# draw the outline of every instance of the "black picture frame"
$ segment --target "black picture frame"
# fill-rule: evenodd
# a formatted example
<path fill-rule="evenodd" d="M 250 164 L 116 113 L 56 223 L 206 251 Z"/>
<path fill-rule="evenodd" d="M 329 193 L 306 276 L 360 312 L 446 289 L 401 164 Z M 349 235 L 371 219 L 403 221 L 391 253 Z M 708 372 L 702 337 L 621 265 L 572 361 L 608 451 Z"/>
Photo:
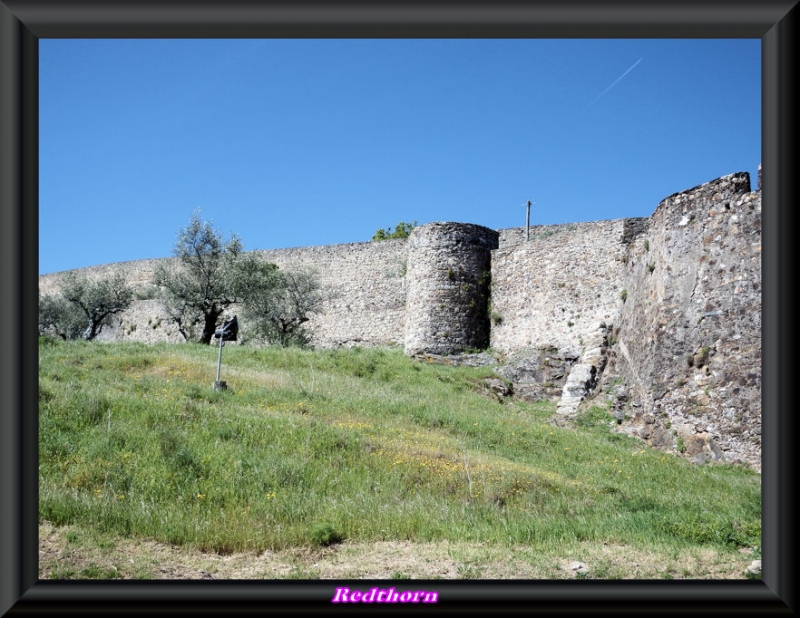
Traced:
<path fill-rule="evenodd" d="M 792 58 L 799 31 L 796 1 L 690 2 L 589 2 L 576 0 L 447 4 L 400 2 L 394 4 L 230 1 L 220 2 L 62 0 L 0 0 L 0 281 L 6 293 L 0 303 L 0 323 L 9 329 L 4 336 L 0 391 L 0 615 L 139 614 L 153 612 L 213 615 L 217 614 L 375 610 L 375 606 L 331 605 L 335 589 L 348 581 L 151 581 L 145 582 L 38 580 L 37 330 L 31 317 L 38 307 L 38 39 L 43 38 L 318 38 L 322 37 L 375 38 L 760 38 L 762 42 L 762 185 L 763 189 L 762 428 L 763 568 L 762 580 L 710 581 L 416 581 L 406 587 L 440 591 L 437 605 L 404 605 L 413 613 L 516 613 L 545 614 L 640 613 L 679 614 L 687 611 L 729 615 L 793 614 L 795 609 L 793 474 L 794 413 L 790 397 L 795 339 L 791 302 L 794 274 L 793 210 L 797 207 L 794 173 L 796 96 L 793 89 L 798 69 Z M 350 588 L 386 587 L 386 582 L 358 581 Z M 731 75 L 731 96 L 740 87 Z"/>

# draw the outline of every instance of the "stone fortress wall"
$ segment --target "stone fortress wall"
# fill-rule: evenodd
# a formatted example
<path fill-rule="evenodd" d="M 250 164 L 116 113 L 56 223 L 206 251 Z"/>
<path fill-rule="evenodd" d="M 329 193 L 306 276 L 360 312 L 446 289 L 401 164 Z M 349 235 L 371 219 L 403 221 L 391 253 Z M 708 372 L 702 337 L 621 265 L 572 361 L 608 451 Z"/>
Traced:
<path fill-rule="evenodd" d="M 322 313 L 312 316 L 307 326 L 313 334 L 313 345 L 319 347 L 403 345 L 405 333 L 406 272 L 407 264 L 407 240 L 398 240 L 256 251 L 263 259 L 287 270 L 309 269 L 315 271 L 321 284 L 330 293 Z M 120 321 L 111 328 L 104 328 L 97 339 L 101 341 L 180 342 L 184 340 L 175 325 L 169 323 L 159 300 L 137 301 L 120 316 Z M 69 271 L 90 277 L 104 277 L 120 271 L 136 289 L 143 290 L 150 286 L 155 268 L 159 263 L 174 261 L 173 257 L 96 266 L 40 276 L 39 289 L 42 294 L 55 293 L 59 288 L 61 280 Z"/>
<path fill-rule="evenodd" d="M 314 269 L 331 296 L 322 312 L 308 322 L 315 347 L 402 345 L 408 354 L 449 354 L 490 347 L 493 351 L 515 361 L 525 370 L 514 374 L 523 393 L 526 379 L 557 387 L 547 392 L 559 400 L 559 413 L 573 415 L 582 401 L 604 395 L 620 421 L 619 428 L 655 446 L 683 453 L 696 461 L 728 460 L 760 467 L 761 299 L 760 246 L 761 197 L 760 170 L 758 189 L 751 193 L 748 173 L 732 174 L 664 199 L 651 217 L 531 227 L 528 242 L 523 228 L 494 230 L 471 224 L 437 222 L 415 228 L 408 239 L 259 251 L 263 258 L 285 269 Z M 183 341 L 175 326 L 168 323 L 158 300 L 136 301 L 113 328 L 104 330 L 99 340 Z M 155 265 L 170 258 L 89 267 L 76 272 L 99 277 L 120 269 L 136 287 L 147 287 Z M 40 292 L 55 292 L 65 272 L 40 276 Z"/>
<path fill-rule="evenodd" d="M 622 306 L 621 292 L 624 288 L 624 262 L 631 239 L 643 230 L 647 219 L 622 219 L 531 228 L 530 242 L 507 242 L 492 255 L 492 348 L 505 353 L 533 348 L 554 347 L 565 353 L 578 356 L 584 343 L 602 322 L 613 323 Z"/>
<path fill-rule="evenodd" d="M 629 388 L 630 401 L 637 403 L 630 426 L 653 446 L 676 449 L 694 460 L 739 459 L 759 468 L 761 444 L 761 191 L 751 192 L 748 174 L 735 174 L 664 199 L 650 218 L 647 231 L 630 244 L 623 277 L 629 292 L 615 319 L 608 375 L 617 374 Z"/>

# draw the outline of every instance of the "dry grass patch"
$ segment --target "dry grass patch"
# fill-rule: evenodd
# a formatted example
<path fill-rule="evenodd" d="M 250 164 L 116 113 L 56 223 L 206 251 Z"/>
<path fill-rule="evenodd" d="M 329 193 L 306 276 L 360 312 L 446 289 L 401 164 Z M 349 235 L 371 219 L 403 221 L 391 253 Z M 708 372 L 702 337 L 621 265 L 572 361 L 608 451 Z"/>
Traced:
<path fill-rule="evenodd" d="M 180 580 L 201 579 L 388 579 L 446 579 L 528 580 L 545 579 L 745 579 L 744 572 L 753 557 L 745 551 L 723 553 L 710 549 L 647 551 L 622 545 L 582 543 L 560 553 L 540 552 L 529 546 L 506 547 L 475 543 L 389 541 L 364 543 L 347 542 L 323 548 L 301 547 L 278 551 L 240 552 L 222 555 L 146 540 L 141 541 L 97 536 L 74 526 L 55 527 L 47 521 L 39 525 L 39 576 L 43 579 L 166 579 Z"/>

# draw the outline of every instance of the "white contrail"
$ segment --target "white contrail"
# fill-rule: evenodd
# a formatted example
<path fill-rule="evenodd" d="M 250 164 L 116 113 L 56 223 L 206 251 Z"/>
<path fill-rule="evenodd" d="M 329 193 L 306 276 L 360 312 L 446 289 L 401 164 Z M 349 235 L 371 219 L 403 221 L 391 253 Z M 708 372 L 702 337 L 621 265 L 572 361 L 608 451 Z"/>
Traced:
<path fill-rule="evenodd" d="M 586 109 L 588 109 L 617 84 L 635 68 L 644 58 L 640 58 L 618 78 L 602 92 L 594 99 Z"/>

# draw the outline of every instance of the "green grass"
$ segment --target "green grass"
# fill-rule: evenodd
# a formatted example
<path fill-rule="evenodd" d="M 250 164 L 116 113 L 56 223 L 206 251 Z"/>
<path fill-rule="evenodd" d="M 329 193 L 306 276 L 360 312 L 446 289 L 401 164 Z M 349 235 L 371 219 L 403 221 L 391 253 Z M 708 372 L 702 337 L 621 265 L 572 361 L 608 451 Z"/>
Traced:
<path fill-rule="evenodd" d="M 213 391 L 218 349 L 190 344 L 105 344 L 43 339 L 39 348 L 39 516 L 58 525 L 81 525 L 101 533 L 151 539 L 220 553 L 334 544 L 343 540 L 476 541 L 502 545 L 527 544 L 547 550 L 573 542 L 598 541 L 644 548 L 656 545 L 670 547 L 760 548 L 760 476 L 737 465 L 698 466 L 651 449 L 635 439 L 609 432 L 607 412 L 595 408 L 579 419 L 574 430 L 550 425 L 554 403 L 498 402 L 480 394 L 480 381 L 492 371 L 415 362 L 394 349 L 317 350 L 224 347 L 221 379 L 228 381 L 228 391 Z M 92 572 L 83 577 L 111 576 Z"/>

